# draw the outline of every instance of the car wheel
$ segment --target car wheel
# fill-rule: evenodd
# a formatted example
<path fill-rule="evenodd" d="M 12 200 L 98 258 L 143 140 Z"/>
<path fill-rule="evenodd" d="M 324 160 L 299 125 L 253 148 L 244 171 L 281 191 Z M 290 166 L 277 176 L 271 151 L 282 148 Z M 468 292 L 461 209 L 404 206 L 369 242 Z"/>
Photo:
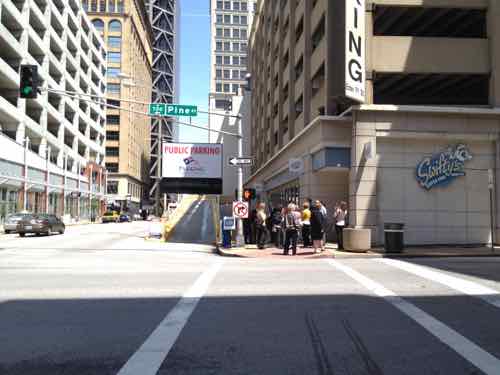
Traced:
<path fill-rule="evenodd" d="M 12 233 L 8 230 L 5 230 L 4 232 L 5 234 L 9 234 Z"/>
<path fill-rule="evenodd" d="M 42 233 L 35 233 L 35 234 L 38 238 L 41 234 Z"/>
<path fill-rule="evenodd" d="M 59 234 L 62 234 L 60 235 L 64 234 L 65 230 L 66 229 L 62 229 L 59 231 Z"/>
<path fill-rule="evenodd" d="M 25 237 L 25 233 L 19 233 L 20 238 L 21 237 Z"/>

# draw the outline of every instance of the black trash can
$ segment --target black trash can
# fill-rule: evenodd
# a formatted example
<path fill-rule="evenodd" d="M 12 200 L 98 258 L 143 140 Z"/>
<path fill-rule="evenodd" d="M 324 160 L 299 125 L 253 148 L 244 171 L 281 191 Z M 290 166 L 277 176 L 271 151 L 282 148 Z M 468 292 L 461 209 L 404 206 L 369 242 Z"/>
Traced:
<path fill-rule="evenodd" d="M 404 224 L 400 223 L 384 223 L 384 228 L 385 242 L 384 247 L 386 253 L 402 253 L 404 246 Z"/>

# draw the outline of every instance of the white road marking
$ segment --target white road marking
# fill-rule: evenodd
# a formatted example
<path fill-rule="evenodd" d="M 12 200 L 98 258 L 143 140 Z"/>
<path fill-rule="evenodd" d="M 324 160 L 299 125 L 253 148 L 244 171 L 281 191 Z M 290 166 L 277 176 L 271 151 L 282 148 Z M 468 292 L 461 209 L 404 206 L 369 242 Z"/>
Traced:
<path fill-rule="evenodd" d="M 171 311 L 166 316 L 163 320 L 121 369 L 117 375 L 152 375 L 156 374 L 173 346 L 197 305 L 199 301 L 222 266 L 223 261 L 219 260 L 202 274 L 198 278 L 195 282 Z"/>
<path fill-rule="evenodd" d="M 363 275 L 351 268 L 333 259 L 327 259 L 326 261 L 338 270 L 344 273 L 362 285 L 373 293 L 391 304 L 420 325 L 430 333 L 486 374 L 489 375 L 500 375 L 500 360 L 471 341 L 443 323 L 411 303 L 403 299 L 387 288 Z"/>
<path fill-rule="evenodd" d="M 464 294 L 477 297 L 498 308 L 500 308 L 500 292 L 472 281 L 467 280 L 440 272 L 432 270 L 427 267 L 391 259 L 379 259 L 375 260 L 415 275 L 441 284 Z"/>

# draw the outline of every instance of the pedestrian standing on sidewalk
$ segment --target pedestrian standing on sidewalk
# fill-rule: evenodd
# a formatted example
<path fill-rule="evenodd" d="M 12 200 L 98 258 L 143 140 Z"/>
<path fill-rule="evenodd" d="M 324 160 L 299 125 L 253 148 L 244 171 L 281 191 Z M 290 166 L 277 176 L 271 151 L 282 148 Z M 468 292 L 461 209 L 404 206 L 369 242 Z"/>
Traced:
<path fill-rule="evenodd" d="M 327 235 L 331 229 L 331 223 L 329 223 L 328 214 L 328 212 L 326 206 L 323 201 L 319 201 L 321 206 L 320 211 L 323 216 L 324 220 L 324 229 L 321 250 L 324 251 L 326 247 Z"/>
<path fill-rule="evenodd" d="M 312 245 L 311 240 L 311 225 L 310 221 L 311 217 L 310 205 L 307 201 L 303 203 L 302 218 L 302 235 L 303 247 L 306 248 L 311 246 Z"/>
<path fill-rule="evenodd" d="M 287 210 L 284 219 L 284 223 L 283 225 L 285 234 L 284 255 L 288 255 L 291 245 L 292 249 L 292 255 L 296 255 L 298 235 L 301 226 L 300 219 L 300 213 L 296 209 L 295 204 L 291 203 L 287 206 Z"/>
<path fill-rule="evenodd" d="M 262 202 L 257 206 L 256 219 L 257 244 L 259 249 L 264 249 L 267 238 L 267 231 L 266 222 L 267 220 L 266 207 L 265 203 Z"/>
<path fill-rule="evenodd" d="M 282 248 L 282 231 L 283 213 L 282 215 L 283 208 L 280 206 L 276 206 L 273 210 L 270 221 L 271 221 L 271 241 L 277 249 Z"/>
<path fill-rule="evenodd" d="M 344 249 L 343 244 L 343 230 L 346 224 L 346 220 L 348 212 L 347 211 L 347 203 L 343 201 L 336 205 L 334 217 L 335 219 L 335 228 L 337 236 L 338 247 L 339 251 Z"/>
<path fill-rule="evenodd" d="M 316 201 L 314 205 L 311 210 L 311 236 L 315 253 L 319 253 L 319 252 L 323 251 L 322 244 L 323 237 L 325 228 L 325 218 L 321 211 L 321 205 L 320 201 Z"/>

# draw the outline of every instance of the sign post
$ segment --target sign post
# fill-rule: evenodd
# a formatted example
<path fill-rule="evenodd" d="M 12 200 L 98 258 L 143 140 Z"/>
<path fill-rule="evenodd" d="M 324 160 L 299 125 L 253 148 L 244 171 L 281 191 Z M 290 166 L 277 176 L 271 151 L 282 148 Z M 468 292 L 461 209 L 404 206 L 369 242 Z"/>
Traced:
<path fill-rule="evenodd" d="M 253 159 L 248 157 L 249 158 L 241 157 L 230 157 L 232 158 L 228 159 L 228 164 L 231 166 L 252 166 L 253 164 Z"/>
<path fill-rule="evenodd" d="M 493 197 L 494 187 L 494 178 L 493 169 L 488 169 L 488 188 L 489 192 L 490 208 L 490 219 L 491 241 L 491 251 L 494 252 L 495 235 L 494 228 L 495 230 L 494 219 L 494 201 Z"/>

